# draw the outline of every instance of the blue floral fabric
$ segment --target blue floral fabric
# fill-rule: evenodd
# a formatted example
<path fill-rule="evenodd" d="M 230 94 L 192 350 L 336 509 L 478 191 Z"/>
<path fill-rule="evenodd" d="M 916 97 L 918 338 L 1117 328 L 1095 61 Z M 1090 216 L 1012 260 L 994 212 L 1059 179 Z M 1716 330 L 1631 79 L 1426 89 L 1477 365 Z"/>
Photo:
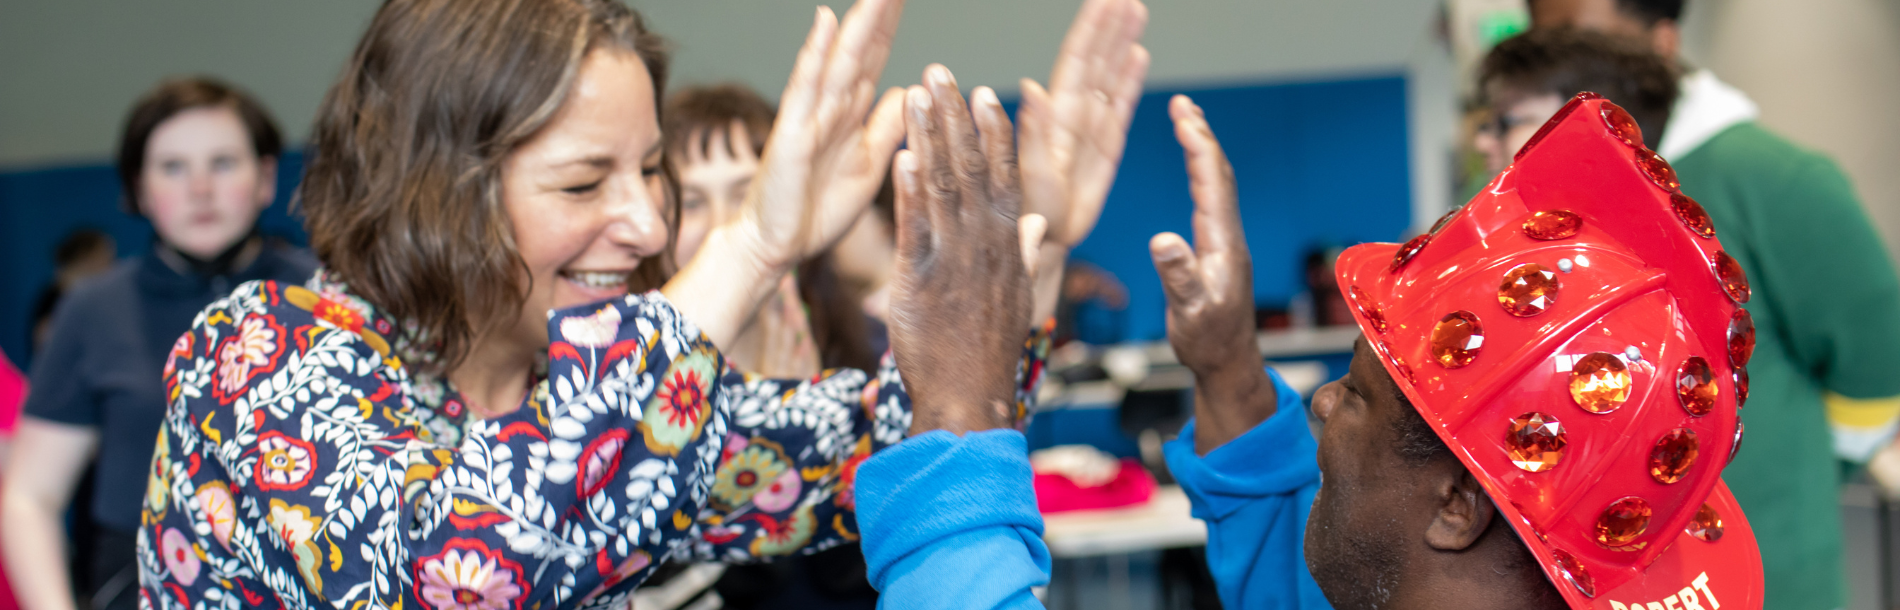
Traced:
<path fill-rule="evenodd" d="M 139 534 L 142 605 L 154 608 L 395 608 L 513 610 L 625 606 L 632 589 L 666 558 L 742 561 L 824 548 L 857 539 L 853 486 L 857 467 L 870 453 L 904 439 L 911 408 L 890 356 L 876 373 L 836 369 L 805 380 L 767 380 L 741 374 L 657 292 L 552 313 L 545 373 L 516 412 L 492 419 L 473 418 L 452 388 L 403 364 L 429 354 L 393 337 L 399 326 L 321 272 L 305 286 L 256 281 L 211 304 L 173 347 L 163 372 L 171 408 L 157 440 Z M 1021 398 L 1026 401 L 1039 381 L 1047 334 L 1035 332 L 1026 344 Z"/>

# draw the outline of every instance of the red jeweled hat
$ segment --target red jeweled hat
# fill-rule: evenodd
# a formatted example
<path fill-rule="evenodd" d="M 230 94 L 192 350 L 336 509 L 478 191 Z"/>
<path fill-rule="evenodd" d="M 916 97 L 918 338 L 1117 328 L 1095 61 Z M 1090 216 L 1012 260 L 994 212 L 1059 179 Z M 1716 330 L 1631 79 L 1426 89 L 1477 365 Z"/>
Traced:
<path fill-rule="evenodd" d="M 1623 109 L 1587 92 L 1568 103 L 1520 150 L 1514 163 L 1465 207 L 1406 244 L 1364 244 L 1344 251 L 1336 267 L 1340 284 L 1370 342 L 1405 395 L 1483 485 L 1573 608 L 1739 610 L 1760 609 L 1763 584 L 1759 551 L 1747 520 L 1719 476 L 1742 440 L 1738 411 L 1747 396 L 1746 364 L 1754 345 L 1747 279 L 1716 238 L 1712 222 L 1700 206 L 1680 192 L 1671 166 L 1643 145 L 1639 128 Z"/>

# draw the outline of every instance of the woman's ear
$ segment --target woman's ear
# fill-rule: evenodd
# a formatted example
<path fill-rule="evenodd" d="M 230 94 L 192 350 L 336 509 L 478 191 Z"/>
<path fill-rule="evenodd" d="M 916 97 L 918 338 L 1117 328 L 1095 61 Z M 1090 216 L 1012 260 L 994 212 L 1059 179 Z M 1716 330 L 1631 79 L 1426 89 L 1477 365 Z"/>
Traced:
<path fill-rule="evenodd" d="M 257 165 L 258 180 L 255 190 L 255 200 L 259 209 L 267 208 L 274 201 L 277 182 L 278 159 L 274 156 L 259 157 Z"/>
<path fill-rule="evenodd" d="M 1496 507 L 1476 478 L 1457 460 L 1448 460 L 1456 473 L 1446 473 L 1441 483 L 1435 490 L 1438 497 L 1438 510 L 1426 533 L 1426 542 L 1433 549 L 1443 551 L 1464 551 L 1477 543 L 1497 515 Z"/>

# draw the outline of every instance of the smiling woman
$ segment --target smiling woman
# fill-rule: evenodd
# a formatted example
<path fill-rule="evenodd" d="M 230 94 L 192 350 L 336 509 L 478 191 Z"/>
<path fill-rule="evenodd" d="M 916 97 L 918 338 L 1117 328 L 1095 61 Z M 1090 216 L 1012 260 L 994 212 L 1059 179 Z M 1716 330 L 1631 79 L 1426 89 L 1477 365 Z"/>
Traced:
<path fill-rule="evenodd" d="M 256 606 L 274 597 L 293 607 L 552 608 L 625 606 L 627 593 L 668 556 L 734 561 L 822 548 L 857 537 L 852 488 L 856 465 L 912 428 L 910 400 L 890 358 L 879 371 L 837 370 L 789 382 L 749 376 L 732 367 L 720 352 L 792 264 L 834 242 L 872 199 L 903 132 L 899 95 L 873 96 L 900 10 L 898 0 L 862 0 L 842 20 L 821 8 L 787 86 L 780 122 L 739 220 L 709 230 L 702 253 L 676 274 L 669 256 L 677 213 L 656 111 L 666 70 L 664 46 L 625 5 L 609 0 L 393 0 L 382 7 L 320 112 L 301 198 L 323 270 L 305 284 L 250 283 L 210 305 L 172 349 L 163 374 L 171 406 L 153 458 L 139 536 L 142 591 L 151 607 Z M 955 345 L 947 327 L 917 332 L 918 342 Z M 1017 323 L 1001 345 L 1020 351 L 1027 324 Z M 1040 365 L 1028 361 L 1014 385 L 1033 387 Z"/>

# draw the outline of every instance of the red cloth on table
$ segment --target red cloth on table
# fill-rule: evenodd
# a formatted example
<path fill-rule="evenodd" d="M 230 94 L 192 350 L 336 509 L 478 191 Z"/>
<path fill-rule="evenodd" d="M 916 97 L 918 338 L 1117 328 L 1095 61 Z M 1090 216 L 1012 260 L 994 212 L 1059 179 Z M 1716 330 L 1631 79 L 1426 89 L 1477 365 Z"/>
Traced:
<path fill-rule="evenodd" d="M 1115 508 L 1146 503 L 1152 496 L 1157 482 L 1137 460 L 1125 458 L 1120 463 L 1120 469 L 1115 477 L 1102 485 L 1087 487 L 1081 486 L 1067 476 L 1050 473 L 1038 473 L 1034 475 L 1033 483 L 1040 512 L 1045 514 L 1079 510 Z"/>

